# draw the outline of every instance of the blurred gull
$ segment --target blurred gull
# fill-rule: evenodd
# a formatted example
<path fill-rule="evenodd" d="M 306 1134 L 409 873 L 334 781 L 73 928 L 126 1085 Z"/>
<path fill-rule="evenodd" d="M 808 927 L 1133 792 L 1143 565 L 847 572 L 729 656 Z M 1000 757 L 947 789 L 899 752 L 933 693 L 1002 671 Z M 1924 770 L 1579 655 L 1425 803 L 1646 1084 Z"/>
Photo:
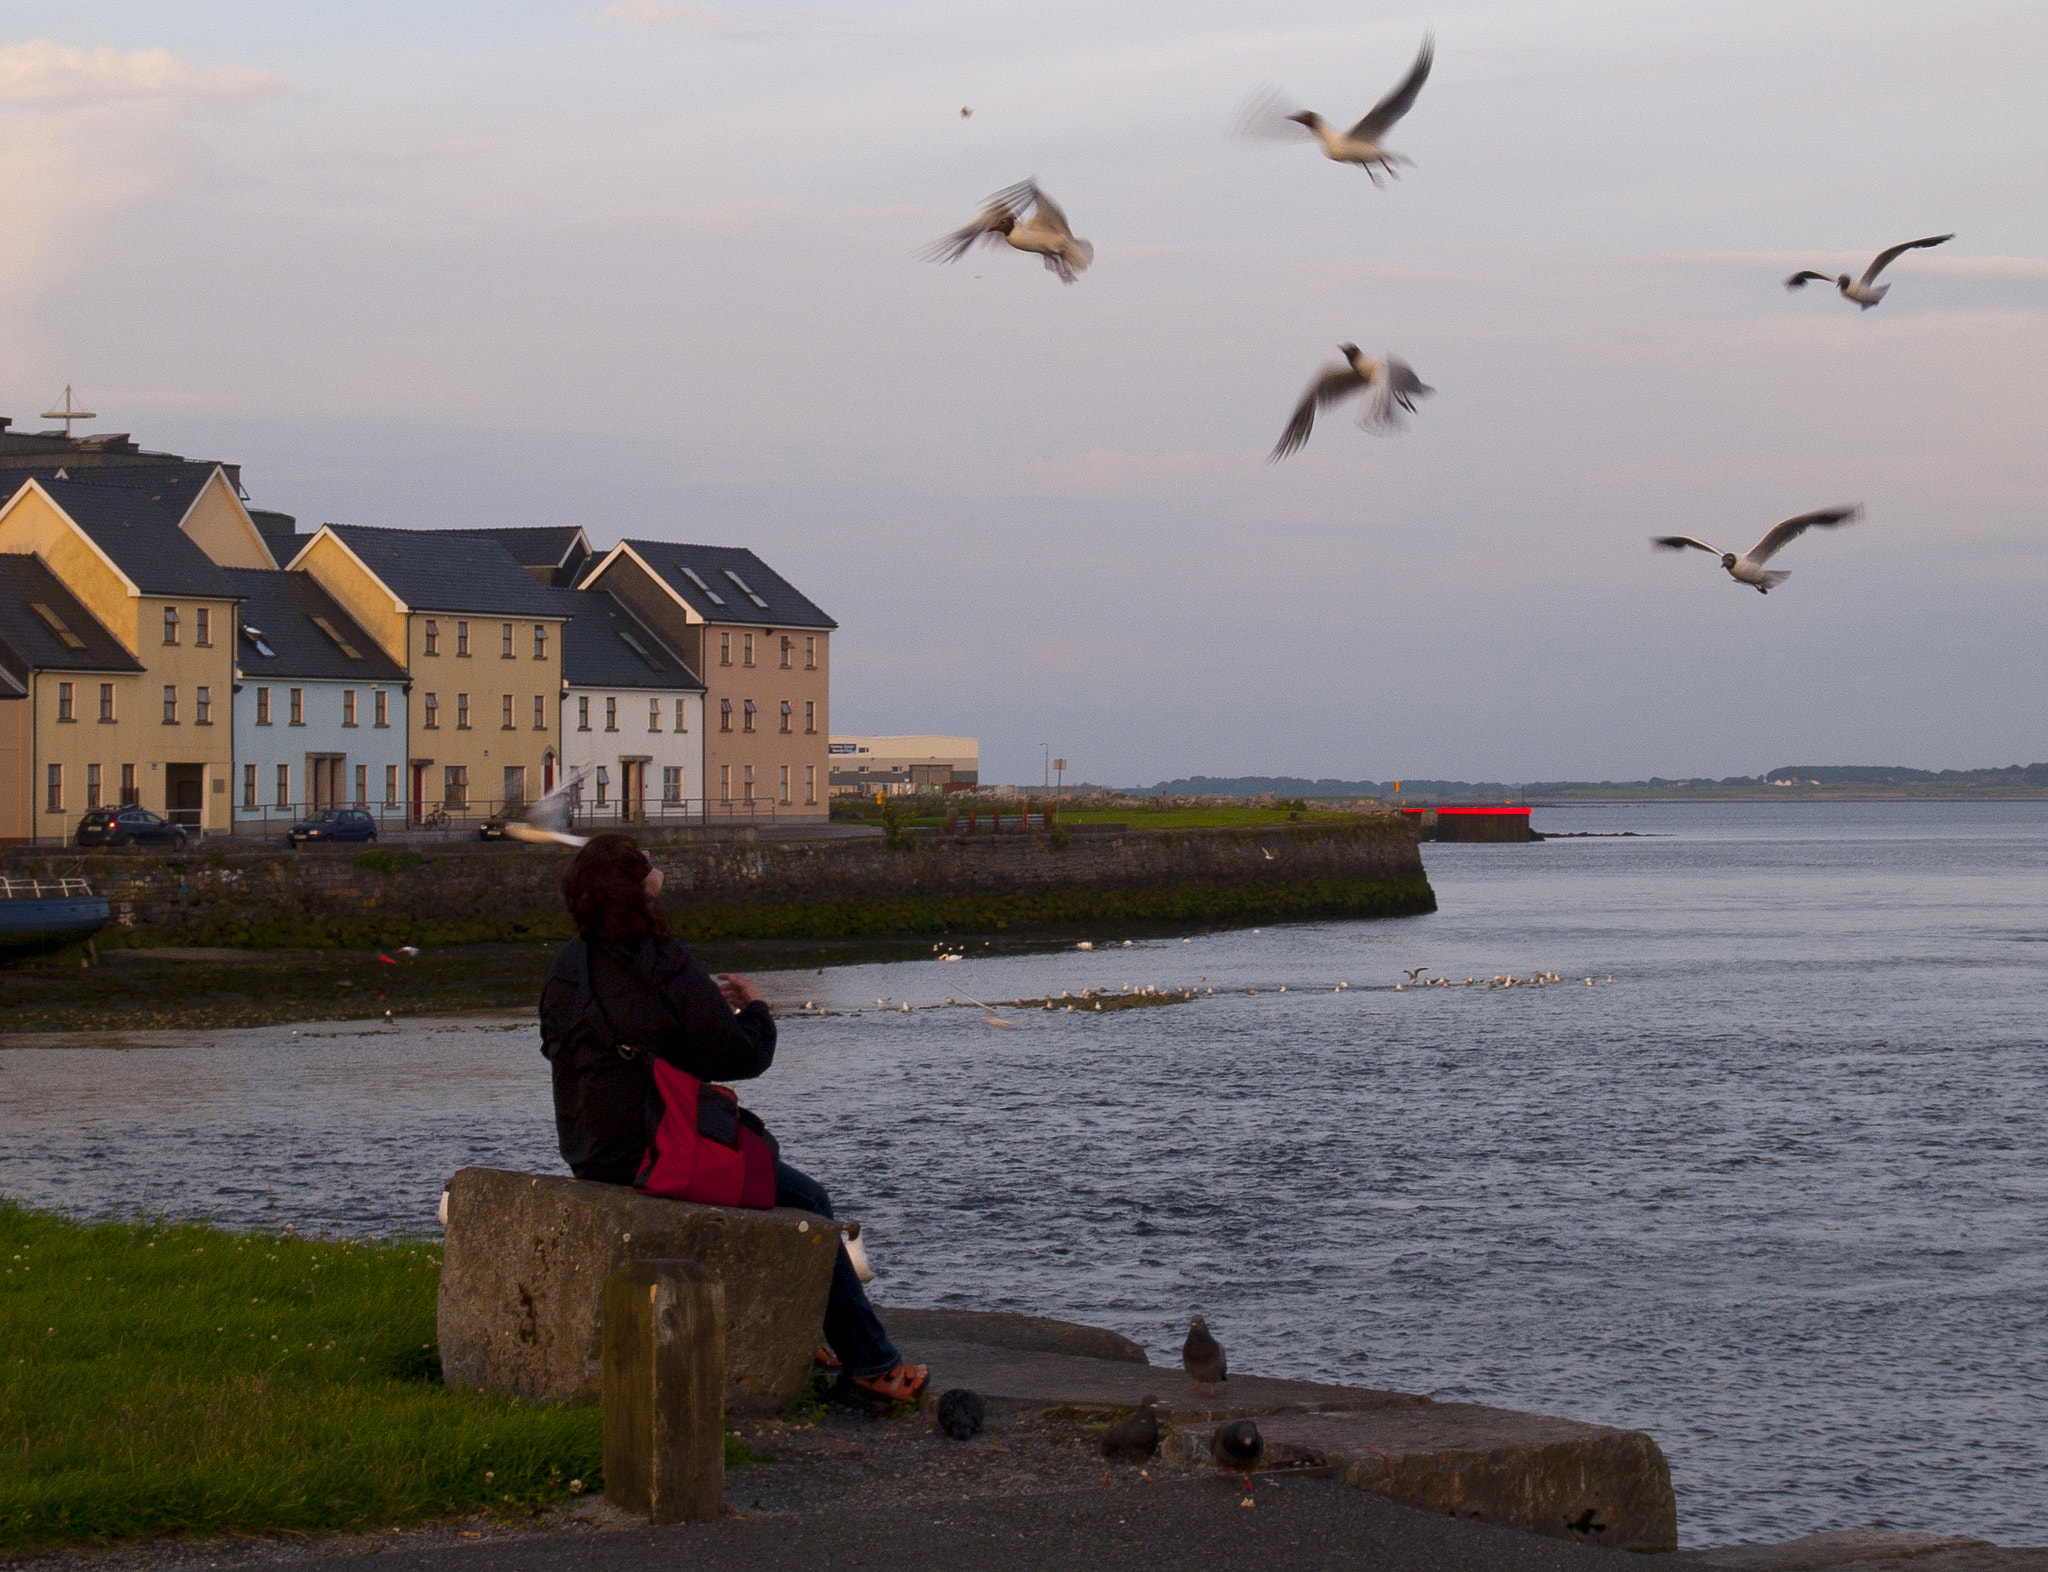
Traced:
<path fill-rule="evenodd" d="M 1861 505 L 1854 505 L 1817 511 L 1793 517 L 1776 525 L 1747 553 L 1737 556 L 1689 536 L 1654 537 L 1655 547 L 1673 550 L 1697 549 L 1720 558 L 1721 564 L 1735 581 L 1752 586 L 1764 594 L 1790 576 L 1789 571 L 1767 571 L 1764 566 L 1776 553 L 1811 527 L 1833 527 L 1853 521 L 1861 515 Z"/>
<path fill-rule="evenodd" d="M 1357 345 L 1348 343 L 1338 346 L 1346 362 L 1324 366 L 1304 394 L 1267 462 L 1278 462 L 1303 446 L 1310 436 L 1318 409 L 1342 400 L 1362 390 L 1366 393 L 1358 422 L 1362 428 L 1386 434 L 1400 429 L 1402 411 L 1414 412 L 1414 399 L 1435 391 L 1421 382 L 1408 364 L 1390 355 L 1383 359 L 1363 356 Z"/>
<path fill-rule="evenodd" d="M 1785 280 L 1787 290 L 1801 290 L 1808 281 L 1833 282 L 1842 296 L 1858 304 L 1862 310 L 1867 310 L 1879 303 L 1888 292 L 1890 285 L 1875 285 L 1876 278 L 1893 261 L 1908 250 L 1937 246 L 1953 238 L 1952 233 L 1897 244 L 1879 253 L 1859 278 L 1853 281 L 1847 273 L 1833 277 L 1811 270 L 1802 270 Z"/>
<path fill-rule="evenodd" d="M 1003 241 L 1015 249 L 1040 255 L 1047 269 L 1056 273 L 1064 283 L 1072 284 L 1091 263 L 1094 249 L 1090 242 L 1075 237 L 1062 210 L 1030 179 L 990 196 L 982 214 L 975 221 L 932 245 L 925 254 L 930 260 L 952 262 L 964 255 L 978 240 Z"/>
<path fill-rule="evenodd" d="M 1296 110 L 1277 90 L 1268 89 L 1251 100 L 1240 121 L 1240 134 L 1256 137 L 1292 137 L 1289 126 L 1301 126 L 1319 140 L 1328 159 L 1358 165 L 1378 184 L 1378 170 L 1396 176 L 1395 165 L 1412 162 L 1383 148 L 1380 140 L 1408 113 L 1430 72 L 1433 61 L 1433 36 L 1426 35 L 1407 77 L 1346 133 L 1335 130 L 1313 111 Z"/>
<path fill-rule="evenodd" d="M 505 834 L 510 838 L 531 842 L 580 848 L 588 843 L 589 837 L 568 833 L 566 828 L 573 815 L 575 792 L 582 779 L 580 774 L 565 779 L 562 784 L 532 805 L 522 820 L 515 820 L 505 824 Z"/>

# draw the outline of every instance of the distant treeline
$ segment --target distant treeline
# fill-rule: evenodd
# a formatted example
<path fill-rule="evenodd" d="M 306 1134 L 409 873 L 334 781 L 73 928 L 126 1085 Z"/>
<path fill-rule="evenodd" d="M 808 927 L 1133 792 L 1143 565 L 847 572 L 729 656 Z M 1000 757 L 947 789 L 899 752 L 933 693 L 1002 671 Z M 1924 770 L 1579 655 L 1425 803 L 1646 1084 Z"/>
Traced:
<path fill-rule="evenodd" d="M 1784 781 L 1802 787 L 1856 788 L 1939 787 L 1964 790 L 2010 788 L 2048 789 L 2048 762 L 2002 768 L 1930 771 L 1897 766 L 1783 766 L 1756 776 L 1673 778 L 1656 777 L 1631 781 L 1475 782 L 1403 777 L 1398 781 L 1315 779 L 1296 777 L 1191 777 L 1123 790 L 1134 796 L 1209 796 L 1250 797 L 1268 793 L 1277 797 L 1319 799 L 1372 797 L 1393 798 L 1398 784 L 1401 796 L 1430 799 L 1532 797 L 1637 790 L 1769 788 Z"/>

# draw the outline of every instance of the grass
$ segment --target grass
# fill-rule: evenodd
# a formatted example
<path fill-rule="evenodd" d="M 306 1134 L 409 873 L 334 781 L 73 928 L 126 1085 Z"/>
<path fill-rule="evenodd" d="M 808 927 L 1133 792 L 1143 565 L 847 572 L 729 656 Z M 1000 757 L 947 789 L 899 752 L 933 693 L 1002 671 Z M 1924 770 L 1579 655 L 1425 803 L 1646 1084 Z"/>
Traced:
<path fill-rule="evenodd" d="M 80 1225 L 0 1204 L 0 1554 L 40 1545 L 179 1533 L 308 1533 L 490 1510 L 527 1512 L 601 1485 L 601 1411 L 594 1405 L 545 1405 L 441 1386 L 434 1346 L 440 1247 L 426 1243 L 369 1243 L 236 1234 L 200 1225 L 149 1223 Z"/>

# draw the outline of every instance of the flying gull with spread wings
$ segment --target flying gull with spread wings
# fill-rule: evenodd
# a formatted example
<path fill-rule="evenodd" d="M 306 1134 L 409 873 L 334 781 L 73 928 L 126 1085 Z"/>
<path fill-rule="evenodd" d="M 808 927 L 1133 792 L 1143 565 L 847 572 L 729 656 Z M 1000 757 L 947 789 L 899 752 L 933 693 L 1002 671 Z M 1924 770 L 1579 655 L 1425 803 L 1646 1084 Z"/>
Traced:
<path fill-rule="evenodd" d="M 1302 447 L 1310 436 L 1317 411 L 1363 390 L 1365 395 L 1358 423 L 1366 429 L 1389 435 L 1401 427 L 1403 412 L 1414 413 L 1416 400 L 1435 391 L 1421 381 L 1407 363 L 1391 355 L 1380 358 L 1364 356 L 1357 345 L 1348 343 L 1339 345 L 1345 361 L 1324 366 L 1303 395 L 1286 428 L 1267 461 L 1276 462 Z"/>
<path fill-rule="evenodd" d="M 1885 268 L 1905 252 L 1912 249 L 1938 246 L 1953 238 L 1952 233 L 1899 243 L 1879 253 L 1859 278 L 1854 280 L 1846 273 L 1831 277 L 1813 270 L 1802 270 L 1785 280 L 1787 290 L 1801 290 L 1808 281 L 1833 282 L 1843 298 L 1856 302 L 1863 311 L 1878 304 L 1888 292 L 1890 284 L 1879 285 L 1874 282 Z"/>
<path fill-rule="evenodd" d="M 1379 172 L 1397 177 L 1396 165 L 1413 162 L 1383 147 L 1384 136 L 1410 111 L 1433 65 L 1433 37 L 1427 34 L 1406 77 L 1348 131 L 1339 131 L 1314 111 L 1298 110 L 1276 89 L 1266 89 L 1247 105 L 1240 122 L 1240 134 L 1253 137 L 1290 138 L 1300 134 L 1291 127 L 1300 127 L 1316 137 L 1330 160 L 1358 165 L 1378 184 Z"/>
<path fill-rule="evenodd" d="M 1073 284 L 1093 260 L 1093 244 L 1075 236 L 1062 209 L 1036 185 L 1035 179 L 1028 179 L 989 197 L 979 218 L 929 247 L 925 255 L 933 261 L 955 262 L 979 241 L 1003 242 L 1018 250 L 1040 255 L 1047 269 L 1057 274 L 1063 283 Z"/>
<path fill-rule="evenodd" d="M 1815 511 L 1790 518 L 1774 526 L 1752 549 L 1739 556 L 1689 536 L 1655 537 L 1653 545 L 1671 550 L 1697 549 L 1720 558 L 1721 564 L 1735 582 L 1751 586 L 1764 595 L 1790 576 L 1789 571 L 1766 570 L 1765 564 L 1778 552 L 1811 527 L 1833 527 L 1854 521 L 1862 514 L 1861 504 Z"/>

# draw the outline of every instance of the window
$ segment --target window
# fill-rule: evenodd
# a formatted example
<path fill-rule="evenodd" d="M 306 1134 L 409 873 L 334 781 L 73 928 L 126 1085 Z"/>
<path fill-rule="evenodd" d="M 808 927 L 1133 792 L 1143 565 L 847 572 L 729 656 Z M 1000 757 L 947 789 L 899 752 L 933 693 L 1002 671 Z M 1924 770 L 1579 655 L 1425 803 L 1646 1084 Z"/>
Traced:
<path fill-rule="evenodd" d="M 398 785 L 399 773 L 397 765 L 386 765 L 385 770 L 384 805 L 388 808 L 398 806 Z"/>
<path fill-rule="evenodd" d="M 168 724 L 178 724 L 177 708 L 178 704 L 177 688 L 172 685 L 166 685 L 163 689 L 163 723 Z"/>
<path fill-rule="evenodd" d="M 730 700 L 721 698 L 720 703 L 720 732 L 729 733 L 733 730 L 732 723 L 732 704 Z"/>
<path fill-rule="evenodd" d="M 752 589 L 735 570 L 729 568 L 722 570 L 725 577 L 735 585 L 757 607 L 767 609 L 767 602 Z"/>
<path fill-rule="evenodd" d="M 304 710 L 304 689 L 297 687 L 289 689 L 289 724 L 293 726 L 301 726 L 305 725 Z"/>
<path fill-rule="evenodd" d="M 86 765 L 86 800 L 85 805 L 87 809 L 96 809 L 102 806 L 102 767 L 95 763 Z"/>
<path fill-rule="evenodd" d="M 135 764 L 122 764 L 121 769 L 121 806 L 132 806 L 139 803 L 139 793 L 137 787 Z"/>
<path fill-rule="evenodd" d="M 725 600 L 715 591 L 692 568 L 677 564 L 678 570 L 701 592 L 715 605 L 724 606 Z"/>
<path fill-rule="evenodd" d="M 743 732 L 752 733 L 756 731 L 755 717 L 758 710 L 753 700 L 749 699 L 744 701 Z"/>
<path fill-rule="evenodd" d="M 516 723 L 514 709 L 514 695 L 504 693 L 501 697 L 501 729 L 510 730 L 516 728 Z"/>
<path fill-rule="evenodd" d="M 47 604 L 42 602 L 29 602 L 30 609 L 55 633 L 67 649 L 84 649 L 85 641 L 72 631 L 61 616 Z"/>
<path fill-rule="evenodd" d="M 742 789 L 744 801 L 751 804 L 754 800 L 754 767 L 750 765 L 743 765 L 742 770 Z"/>
<path fill-rule="evenodd" d="M 805 734 L 816 734 L 815 713 L 815 701 L 805 701 Z"/>
<path fill-rule="evenodd" d="M 805 670 L 815 670 L 817 666 L 816 657 L 816 636 L 806 636 L 805 641 Z"/>
<path fill-rule="evenodd" d="M 547 656 L 548 631 L 545 624 L 536 623 L 533 627 L 533 659 L 545 660 Z"/>
<path fill-rule="evenodd" d="M 523 806 L 526 797 L 525 766 L 505 766 L 503 770 L 502 789 L 502 800 L 504 808 L 511 809 Z"/>
<path fill-rule="evenodd" d="M 425 729 L 438 729 L 438 695 L 429 691 L 424 695 L 423 706 L 423 725 Z"/>
<path fill-rule="evenodd" d="M 674 804 L 682 802 L 682 768 L 677 766 L 665 766 L 663 770 L 662 799 L 664 803 Z"/>
<path fill-rule="evenodd" d="M 211 707 L 210 686 L 200 685 L 195 690 L 195 705 L 194 718 L 197 725 L 212 725 L 210 714 Z"/>
<path fill-rule="evenodd" d="M 469 695 L 465 692 L 457 694 L 457 712 L 456 725 L 457 729 L 470 729 L 470 714 Z"/>
<path fill-rule="evenodd" d="M 175 606 L 167 605 L 163 608 L 163 645 L 174 646 L 179 643 L 179 612 Z"/>
<path fill-rule="evenodd" d="M 280 764 L 275 767 L 275 806 L 282 809 L 288 809 L 291 805 L 290 764 Z"/>
<path fill-rule="evenodd" d="M 514 648 L 513 623 L 508 622 L 501 625 L 501 658 L 508 659 L 515 658 Z"/>
<path fill-rule="evenodd" d="M 63 765 L 58 763 L 52 763 L 47 766 L 47 811 L 60 812 L 64 811 L 63 792 Z"/>
<path fill-rule="evenodd" d="M 62 722 L 75 722 L 74 693 L 74 683 L 67 681 L 58 683 L 57 702 L 57 721 Z"/>
<path fill-rule="evenodd" d="M 816 801 L 815 789 L 816 785 L 816 766 L 805 766 L 805 776 L 806 804 L 814 805 Z"/>
<path fill-rule="evenodd" d="M 587 732 L 591 729 L 590 716 L 590 702 L 588 696 L 579 696 L 577 701 L 578 707 L 578 730 Z"/>
<path fill-rule="evenodd" d="M 659 697 L 649 698 L 649 720 L 648 729 L 650 733 L 659 733 L 662 729 L 662 706 Z"/>
<path fill-rule="evenodd" d="M 732 666 L 731 649 L 731 633 L 722 631 L 719 636 L 720 650 L 720 666 Z"/>
<path fill-rule="evenodd" d="M 211 647 L 211 617 L 209 608 L 201 607 L 195 609 L 195 646 L 200 647 Z"/>
<path fill-rule="evenodd" d="M 336 646 L 345 657 L 353 662 L 365 659 L 357 648 L 346 639 L 337 627 L 327 617 L 315 615 L 309 618 Z"/>
<path fill-rule="evenodd" d="M 265 726 L 272 724 L 271 703 L 271 689 L 267 686 L 260 686 L 256 689 L 255 724 Z"/>
<path fill-rule="evenodd" d="M 426 619 L 424 627 L 424 654 L 431 656 L 438 655 L 439 628 L 437 619 Z"/>
<path fill-rule="evenodd" d="M 357 764 L 354 771 L 354 802 L 357 807 L 366 807 L 368 803 L 368 765 Z"/>
<path fill-rule="evenodd" d="M 781 701 L 779 708 L 779 731 L 783 734 L 790 734 L 793 729 L 792 723 L 793 705 L 788 701 Z"/>
<path fill-rule="evenodd" d="M 388 692 L 384 690 L 373 690 L 373 724 L 377 727 L 385 727 L 389 724 L 388 701 Z"/>
<path fill-rule="evenodd" d="M 675 701 L 675 717 L 673 730 L 678 733 L 683 733 L 687 731 L 686 710 L 686 700 L 679 695 Z"/>
<path fill-rule="evenodd" d="M 747 667 L 753 667 L 755 663 L 754 654 L 754 635 L 750 632 L 742 635 L 743 659 L 743 665 Z"/>
<path fill-rule="evenodd" d="M 358 723 L 358 699 L 356 690 L 343 690 L 342 725 L 346 727 L 356 727 Z"/>
<path fill-rule="evenodd" d="M 790 788 L 790 766 L 782 764 L 779 768 L 778 799 L 780 803 L 787 804 L 791 803 Z"/>
<path fill-rule="evenodd" d="M 249 762 L 243 768 L 242 806 L 246 809 L 255 809 L 258 805 L 258 765 Z"/>
<path fill-rule="evenodd" d="M 467 766 L 444 766 L 444 790 L 443 805 L 452 808 L 466 808 L 468 804 Z"/>
<path fill-rule="evenodd" d="M 115 694 L 115 685 L 111 682 L 99 684 L 99 720 L 103 723 L 113 723 L 116 719 Z"/>
<path fill-rule="evenodd" d="M 720 765 L 720 800 L 724 802 L 731 802 L 731 767 L 727 765 Z"/>
<path fill-rule="evenodd" d="M 465 620 L 458 620 L 456 626 L 456 653 L 458 657 L 466 657 L 470 655 L 469 640 L 469 623 Z"/>
<path fill-rule="evenodd" d="M 605 729 L 608 733 L 618 731 L 617 718 L 617 698 L 612 696 L 607 696 L 605 700 Z"/>
<path fill-rule="evenodd" d="M 607 805 L 609 798 L 609 774 L 607 768 L 600 766 L 595 770 L 596 794 L 596 805 L 601 808 Z"/>
<path fill-rule="evenodd" d="M 533 716 L 532 725 L 533 729 L 543 731 L 547 728 L 545 695 L 535 694 L 533 698 Z"/>
<path fill-rule="evenodd" d="M 793 662 L 793 641 L 790 636 L 784 635 L 780 637 L 779 654 L 779 665 L 781 669 L 791 669 Z"/>

